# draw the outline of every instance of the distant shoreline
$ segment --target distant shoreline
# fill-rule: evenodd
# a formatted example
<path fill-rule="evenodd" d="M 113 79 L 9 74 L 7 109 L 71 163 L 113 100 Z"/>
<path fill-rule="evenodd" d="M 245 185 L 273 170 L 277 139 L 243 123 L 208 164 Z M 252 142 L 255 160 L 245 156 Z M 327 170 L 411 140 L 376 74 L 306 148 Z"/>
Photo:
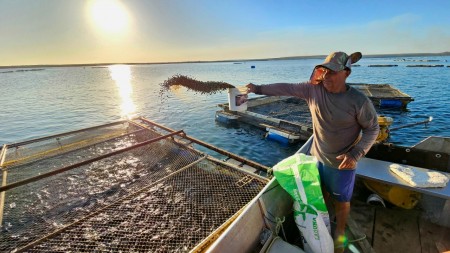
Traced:
<path fill-rule="evenodd" d="M 326 55 L 314 55 L 312 56 L 301 56 L 281 57 L 273 58 L 251 59 L 245 59 L 223 60 L 199 61 L 190 61 L 168 62 L 152 62 L 130 63 L 102 63 L 80 64 L 55 64 L 33 65 L 18 65 L 4 66 L 0 66 L 0 69 L 11 68 L 35 68 L 58 67 L 90 67 L 110 65 L 144 65 L 167 64 L 194 63 L 204 63 L 227 62 L 238 62 L 261 61 L 286 60 L 309 59 L 322 59 L 326 57 Z M 410 57 L 440 56 L 450 56 L 450 52 L 445 52 L 441 53 L 417 53 L 395 54 L 387 54 L 369 55 L 365 55 L 365 57 L 375 58 Z"/>

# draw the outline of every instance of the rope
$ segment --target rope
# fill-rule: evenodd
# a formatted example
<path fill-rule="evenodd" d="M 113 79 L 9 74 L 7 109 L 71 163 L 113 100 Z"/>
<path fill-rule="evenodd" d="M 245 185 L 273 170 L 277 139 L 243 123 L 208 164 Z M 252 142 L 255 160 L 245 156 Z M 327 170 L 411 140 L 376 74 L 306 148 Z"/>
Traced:
<path fill-rule="evenodd" d="M 275 220 L 273 220 L 264 214 L 265 215 L 263 215 L 265 219 L 274 224 L 276 224 L 275 228 L 275 232 L 277 236 L 278 235 L 281 229 L 285 242 L 287 240 L 284 229 L 283 224 L 285 221 L 285 216 L 282 216 L 282 218 L 278 217 L 275 217 L 274 215 L 267 211 L 267 215 L 268 213 L 270 216 L 275 218 Z"/>
<path fill-rule="evenodd" d="M 358 242 L 363 240 L 367 238 L 367 235 L 363 233 L 362 237 L 353 239 L 351 240 L 347 240 L 347 244 L 350 243 Z M 331 222 L 331 223 L 336 224 L 336 222 L 332 221 Z M 347 236 L 346 239 L 348 239 Z"/>
<path fill-rule="evenodd" d="M 362 234 L 364 235 L 360 238 L 355 239 L 347 241 L 350 243 L 361 241 L 367 238 L 366 234 Z"/>
<path fill-rule="evenodd" d="M 282 230 L 283 236 L 285 241 L 287 241 L 285 233 L 283 226 L 284 220 L 285 222 L 285 217 L 283 216 L 281 220 L 279 217 L 276 217 L 276 234 L 279 234 L 280 229 Z"/>

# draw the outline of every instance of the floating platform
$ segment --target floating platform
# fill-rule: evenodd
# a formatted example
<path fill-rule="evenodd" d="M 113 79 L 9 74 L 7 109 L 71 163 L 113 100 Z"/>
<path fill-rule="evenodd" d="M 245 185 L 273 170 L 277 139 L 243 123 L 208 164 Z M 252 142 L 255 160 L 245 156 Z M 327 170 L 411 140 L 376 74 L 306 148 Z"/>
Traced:
<path fill-rule="evenodd" d="M 391 64 L 376 64 L 372 65 L 368 65 L 368 67 L 396 67 L 399 65 Z"/>
<path fill-rule="evenodd" d="M 243 122 L 266 131 L 266 138 L 274 140 L 286 144 L 307 140 L 313 133 L 309 111 L 305 101 L 297 98 L 273 96 L 275 97 L 261 97 L 248 100 L 247 111 L 228 111 L 228 104 L 221 104 L 218 106 L 224 108 L 224 110 L 216 112 L 216 121 L 227 124 L 234 124 Z"/>
<path fill-rule="evenodd" d="M 362 92 L 372 101 L 374 105 L 380 108 L 389 108 L 406 109 L 408 104 L 415 99 L 403 92 L 396 88 L 395 88 L 388 84 L 375 84 L 353 83 L 348 83 L 348 84 Z"/>
<path fill-rule="evenodd" d="M 228 107 L 228 103 L 217 105 L 224 110 L 216 112 L 216 121 L 226 124 L 234 124 L 239 122 L 243 122 L 254 126 L 266 131 L 266 138 L 274 140 L 285 144 L 294 143 L 300 141 L 305 141 L 313 134 L 312 123 L 309 110 L 305 101 L 296 97 L 274 96 L 264 96 L 248 100 L 247 105 L 247 110 L 243 111 L 230 111 Z M 380 108 L 392 108 L 405 109 L 408 103 L 415 100 L 399 90 L 394 88 L 388 84 L 370 84 L 348 83 L 362 92 L 371 99 L 374 105 Z"/>
<path fill-rule="evenodd" d="M 444 65 L 408 65 L 405 67 L 444 67 Z"/>

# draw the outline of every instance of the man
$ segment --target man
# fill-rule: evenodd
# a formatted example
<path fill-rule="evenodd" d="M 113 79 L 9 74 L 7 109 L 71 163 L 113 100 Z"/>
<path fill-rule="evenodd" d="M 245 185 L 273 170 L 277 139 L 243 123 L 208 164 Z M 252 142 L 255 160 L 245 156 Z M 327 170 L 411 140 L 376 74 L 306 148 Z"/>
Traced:
<path fill-rule="evenodd" d="M 350 202 L 354 185 L 356 162 L 367 153 L 376 139 L 379 129 L 376 111 L 370 100 L 361 92 L 346 84 L 346 79 L 351 73 L 351 64 L 356 62 L 363 56 L 358 52 L 349 56 L 343 52 L 334 52 L 329 55 L 322 64 L 316 66 L 309 82 L 298 84 L 278 83 L 266 85 L 256 85 L 251 83 L 247 85 L 248 91 L 258 94 L 274 96 L 295 96 L 306 100 L 312 116 L 314 136 L 311 150 L 311 154 L 317 157 L 319 161 L 318 166 L 325 200 L 330 207 L 330 196 L 334 206 L 337 224 L 334 236 L 335 246 L 342 249 L 345 243 L 345 227 L 350 209 Z"/>

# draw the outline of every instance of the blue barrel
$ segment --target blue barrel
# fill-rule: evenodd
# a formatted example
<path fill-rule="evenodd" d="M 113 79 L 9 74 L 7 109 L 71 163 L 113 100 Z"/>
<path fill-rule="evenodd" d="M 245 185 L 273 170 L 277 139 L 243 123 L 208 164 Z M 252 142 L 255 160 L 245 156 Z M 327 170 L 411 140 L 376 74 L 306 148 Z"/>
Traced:
<path fill-rule="evenodd" d="M 401 100 L 387 99 L 381 99 L 380 102 L 380 107 L 383 108 L 399 108 L 403 107 L 403 104 Z"/>
<path fill-rule="evenodd" d="M 275 133 L 269 132 L 268 132 L 266 136 L 266 139 L 278 142 L 284 145 L 288 145 L 289 143 L 289 139 L 283 136 L 281 136 Z"/>

